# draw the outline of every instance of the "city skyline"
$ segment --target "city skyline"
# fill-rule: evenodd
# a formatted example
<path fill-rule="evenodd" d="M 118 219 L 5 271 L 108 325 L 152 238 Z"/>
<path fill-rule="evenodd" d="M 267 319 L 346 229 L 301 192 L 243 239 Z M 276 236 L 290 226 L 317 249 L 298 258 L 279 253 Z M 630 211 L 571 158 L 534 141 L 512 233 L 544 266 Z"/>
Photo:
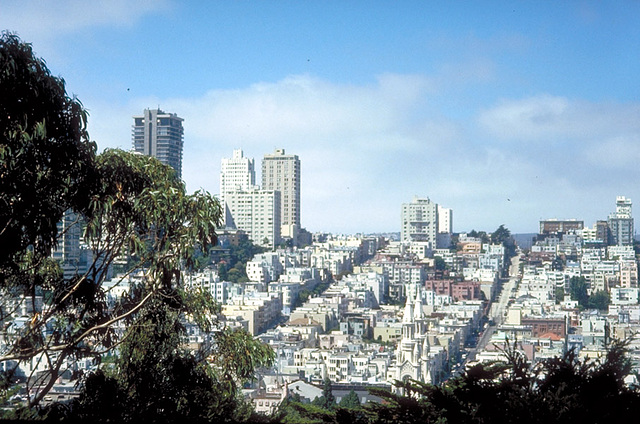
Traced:
<path fill-rule="evenodd" d="M 31 44 L 56 76 L 60 74 L 89 111 L 89 132 L 100 148 L 131 148 L 131 116 L 158 107 L 184 118 L 183 177 L 190 192 L 201 187 L 218 195 L 220 161 L 234 149 L 243 149 L 247 157 L 259 158 L 279 147 L 299 156 L 301 163 L 301 226 L 309 230 L 339 233 L 400 231 L 400 206 L 416 196 L 429 197 L 455 211 L 454 231 L 493 230 L 502 223 L 514 233 L 535 232 L 540 219 L 581 219 L 589 227 L 608 216 L 617 196 L 639 198 L 640 120 L 640 86 L 635 82 L 640 68 L 640 3 L 628 1 L 606 4 L 591 1 L 554 4 L 500 2 L 441 4 L 375 2 L 325 3 L 299 2 L 107 2 L 92 4 L 72 0 L 53 3 L 0 1 L 0 24 Z"/>

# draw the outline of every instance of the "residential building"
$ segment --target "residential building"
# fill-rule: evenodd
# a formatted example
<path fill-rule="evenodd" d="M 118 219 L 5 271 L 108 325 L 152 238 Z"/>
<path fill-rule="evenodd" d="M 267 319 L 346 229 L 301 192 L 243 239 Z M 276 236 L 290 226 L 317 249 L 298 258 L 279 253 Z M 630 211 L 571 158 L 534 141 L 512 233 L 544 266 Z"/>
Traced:
<path fill-rule="evenodd" d="M 453 210 L 449 208 L 445 208 L 439 205 L 438 205 L 437 209 L 438 217 L 438 233 L 453 233 Z"/>
<path fill-rule="evenodd" d="M 608 225 L 612 239 L 610 244 L 619 245 L 633 245 L 634 233 L 634 220 L 632 214 L 632 204 L 631 199 L 629 199 L 624 196 L 618 196 L 616 199 L 616 211 L 608 216 Z"/>
<path fill-rule="evenodd" d="M 262 186 L 263 190 L 270 190 L 280 192 L 281 203 L 280 218 L 281 232 L 282 237 L 289 238 L 295 240 L 300 229 L 300 161 L 297 155 L 286 155 L 284 149 L 276 149 L 274 153 L 265 155 L 262 162 Z"/>
<path fill-rule="evenodd" d="M 420 198 L 416 196 L 411 203 L 406 203 L 402 204 L 401 223 L 401 242 L 411 242 L 415 241 L 422 242 L 429 242 L 435 246 L 438 229 L 438 215 L 437 213 L 438 205 L 427 198 Z"/>
<path fill-rule="evenodd" d="M 248 190 L 236 191 L 227 193 L 225 202 L 229 210 L 229 215 L 232 219 L 227 224 L 246 232 L 248 237 L 256 244 L 267 247 L 273 247 L 280 243 L 280 221 L 281 195 L 279 191 L 269 190 L 261 190 L 255 187 Z"/>
<path fill-rule="evenodd" d="M 71 210 L 67 210 L 57 225 L 59 235 L 57 244 L 52 253 L 53 259 L 59 262 L 64 274 L 64 279 L 70 279 L 77 274 L 83 274 L 86 270 L 86 263 L 81 267 L 81 253 L 80 241 L 82 229 L 81 221 L 81 216 Z"/>
<path fill-rule="evenodd" d="M 578 232 L 584 228 L 584 221 L 573 219 L 562 220 L 556 219 L 549 219 L 545 220 L 540 220 L 540 234 L 554 234 L 574 232 Z"/>
<path fill-rule="evenodd" d="M 254 160 L 243 156 L 243 150 L 234 148 L 232 158 L 224 158 L 221 160 L 220 183 L 220 198 L 221 204 L 224 208 L 224 214 L 223 216 L 225 224 L 233 218 L 228 216 L 230 213 L 225 201 L 227 195 L 232 192 L 239 191 L 246 191 L 255 187 L 255 169 Z"/>
<path fill-rule="evenodd" d="M 156 157 L 161 163 L 171 166 L 176 172 L 178 178 L 181 178 L 183 143 L 183 128 L 182 124 L 183 120 L 174 113 L 167 113 L 159 109 L 145 109 L 143 115 L 139 116 L 134 116 L 133 135 L 133 147 L 134 151 L 148 156 Z"/>

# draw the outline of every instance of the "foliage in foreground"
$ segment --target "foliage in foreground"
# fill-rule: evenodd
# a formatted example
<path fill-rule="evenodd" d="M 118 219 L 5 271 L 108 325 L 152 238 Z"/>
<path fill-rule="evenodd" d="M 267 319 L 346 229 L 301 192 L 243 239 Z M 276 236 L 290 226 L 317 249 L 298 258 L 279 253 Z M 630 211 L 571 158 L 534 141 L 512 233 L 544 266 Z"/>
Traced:
<path fill-rule="evenodd" d="M 360 407 L 338 405 L 330 409 L 320 408 L 312 404 L 304 404 L 292 398 L 284 403 L 274 422 L 399 424 L 397 423 L 447 423 L 466 424 L 495 423 L 539 424 L 558 423 L 610 423 L 623 422 L 640 414 L 640 392 L 637 387 L 628 387 L 623 380 L 631 371 L 631 364 L 626 354 L 626 343 L 618 341 L 611 344 L 605 356 L 599 359 L 579 360 L 573 350 L 560 358 L 554 358 L 543 361 L 532 369 L 524 356 L 513 347 L 505 348 L 507 361 L 474 366 L 459 377 L 436 386 L 415 381 L 396 382 L 400 394 L 377 388 L 369 389 L 370 393 L 383 399 L 381 403 L 369 403 Z"/>
<path fill-rule="evenodd" d="M 237 398 L 239 384 L 251 377 L 256 368 L 270 363 L 274 353 L 244 332 L 222 328 L 215 320 L 216 309 L 209 295 L 184 288 L 181 271 L 194 268 L 198 253 L 207 252 L 216 242 L 221 210 L 219 202 L 207 192 L 188 194 L 173 170 L 153 158 L 117 150 L 107 150 L 99 155 L 86 130 L 87 114 L 79 100 L 67 95 L 63 78 L 53 77 L 43 60 L 34 56 L 31 46 L 8 32 L 0 34 L 0 275 L 0 323 L 3 346 L 0 360 L 8 371 L 0 380 L 0 397 L 11 396 L 18 368 L 26 371 L 28 405 L 21 409 L 2 409 L 3 418 L 67 418 L 96 421 L 173 421 L 186 418 L 192 421 L 241 421 L 250 418 L 251 410 Z M 86 378 L 81 398 L 71 407 L 60 404 L 41 409 L 41 403 L 61 374 L 79 358 L 92 358 L 99 363 L 105 353 L 119 352 L 114 367 L 104 366 Z M 65 262 L 66 272 L 51 256 L 56 246 L 63 244 L 62 236 L 79 233 L 88 250 L 85 264 Z M 214 329 L 209 349 L 193 352 L 184 348 L 185 322 L 189 321 L 207 334 Z M 110 268 L 117 263 L 121 274 L 117 280 L 108 281 Z M 46 364 L 29 369 L 26 364 Z"/>
<path fill-rule="evenodd" d="M 184 328 L 179 320 L 181 299 L 175 299 L 177 305 L 157 304 L 145 311 L 131 328 L 114 368 L 99 371 L 88 376 L 81 397 L 75 402 L 67 419 L 96 422 L 176 422 L 184 420 L 191 422 L 243 422 L 252 419 L 252 409 L 240 396 L 237 384 L 253 377 L 256 367 L 269 365 L 273 358 L 273 352 L 242 330 L 223 329 L 215 334 L 215 354 L 213 366 L 204 357 L 206 351 L 190 352 L 183 345 Z"/>
<path fill-rule="evenodd" d="M 631 367 L 623 342 L 614 342 L 609 348 L 606 355 L 602 359 L 580 361 L 572 350 L 560 358 L 554 358 L 543 361 L 531 369 L 522 354 L 514 348 L 506 348 L 507 362 L 474 366 L 463 375 L 440 386 L 425 385 L 414 381 L 398 382 L 398 386 L 407 396 L 399 396 L 380 390 L 371 391 L 385 400 L 383 404 L 372 404 L 367 407 L 371 423 L 412 423 L 423 422 L 478 423 L 602 423 L 621 422 L 640 413 L 640 391 L 625 385 L 624 377 L 630 373 Z"/>

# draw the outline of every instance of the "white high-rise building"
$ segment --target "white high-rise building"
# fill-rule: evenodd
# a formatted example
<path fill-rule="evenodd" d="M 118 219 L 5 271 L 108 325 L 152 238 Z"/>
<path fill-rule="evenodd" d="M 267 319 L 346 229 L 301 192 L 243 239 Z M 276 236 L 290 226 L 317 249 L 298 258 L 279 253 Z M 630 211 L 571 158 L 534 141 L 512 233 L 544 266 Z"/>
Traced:
<path fill-rule="evenodd" d="M 280 219 L 282 227 L 281 232 L 282 236 L 295 239 L 300 228 L 300 161 L 297 155 L 286 155 L 284 149 L 276 149 L 274 153 L 265 155 L 262 162 L 262 188 L 265 190 L 273 190 L 281 192 L 281 215 Z"/>
<path fill-rule="evenodd" d="M 609 215 L 608 222 L 609 229 L 613 240 L 612 241 L 614 245 L 625 246 L 633 245 L 634 235 L 634 220 L 632 214 L 632 204 L 631 199 L 629 199 L 624 196 L 617 196 L 616 201 L 616 212 Z"/>
<path fill-rule="evenodd" d="M 250 239 L 256 244 L 266 247 L 273 247 L 280 243 L 280 219 L 281 213 L 280 209 L 281 205 L 280 200 L 281 195 L 279 191 L 271 190 L 260 190 L 256 186 L 247 190 L 243 190 L 228 192 L 225 199 L 231 221 L 226 225 L 245 231 Z"/>
<path fill-rule="evenodd" d="M 430 243 L 431 248 L 447 248 L 450 244 L 450 236 L 452 232 L 453 214 L 452 209 L 442 207 L 432 201 L 428 198 L 420 198 L 415 196 L 412 202 L 402 204 L 401 221 L 401 238 L 402 242 L 425 242 Z"/>
<path fill-rule="evenodd" d="M 437 209 L 438 219 L 438 233 L 453 233 L 453 213 L 452 209 L 443 207 L 438 205 Z"/>
<path fill-rule="evenodd" d="M 432 247 L 435 247 L 438 230 L 438 215 L 437 213 L 438 205 L 434 203 L 428 198 L 419 198 L 416 196 L 411 203 L 406 203 L 402 204 L 402 213 L 401 242 L 408 242 L 416 241 L 421 242 L 428 242 L 432 243 Z"/>
<path fill-rule="evenodd" d="M 223 158 L 221 161 L 220 184 L 220 196 L 221 204 L 224 209 L 224 224 L 230 223 L 229 210 L 226 204 L 226 198 L 229 193 L 237 191 L 246 191 L 255 187 L 255 172 L 254 159 L 245 157 L 244 158 L 242 149 L 234 149 L 232 158 Z"/>

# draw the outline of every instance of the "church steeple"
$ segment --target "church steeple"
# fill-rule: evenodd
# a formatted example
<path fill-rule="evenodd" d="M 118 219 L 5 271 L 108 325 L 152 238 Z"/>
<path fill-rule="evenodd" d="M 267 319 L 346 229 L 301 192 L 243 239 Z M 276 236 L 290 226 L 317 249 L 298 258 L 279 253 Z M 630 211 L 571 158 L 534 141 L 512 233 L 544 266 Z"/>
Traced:
<path fill-rule="evenodd" d="M 418 287 L 415 301 L 414 314 L 414 320 L 416 321 L 424 319 L 424 314 L 422 306 L 422 288 Z"/>
<path fill-rule="evenodd" d="M 411 300 L 409 296 L 407 296 L 406 301 L 404 312 L 403 320 L 403 324 L 408 324 L 413 322 L 413 308 Z"/>

